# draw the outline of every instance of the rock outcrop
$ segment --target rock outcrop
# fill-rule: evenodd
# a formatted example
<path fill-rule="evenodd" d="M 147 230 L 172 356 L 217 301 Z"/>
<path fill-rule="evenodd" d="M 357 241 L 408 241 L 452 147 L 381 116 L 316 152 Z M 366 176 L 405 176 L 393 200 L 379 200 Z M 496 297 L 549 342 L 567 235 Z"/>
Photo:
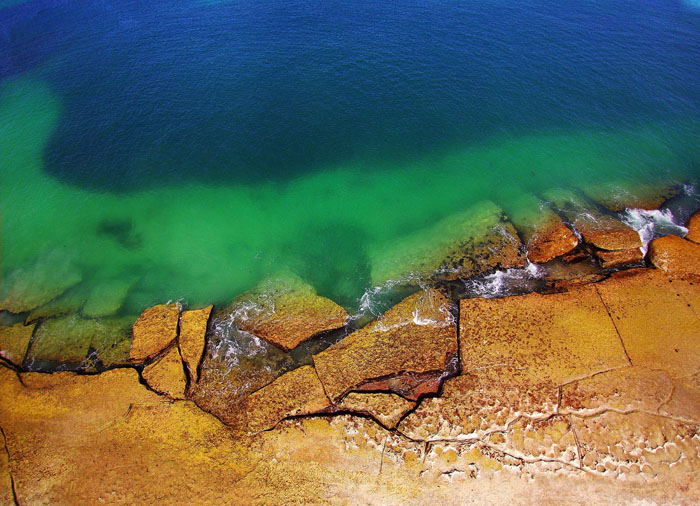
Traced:
<path fill-rule="evenodd" d="M 673 235 L 668 235 L 652 241 L 649 246 L 649 259 L 654 266 L 662 270 L 668 275 L 673 278 L 686 279 L 692 281 L 700 281 L 700 245 Z"/>
<path fill-rule="evenodd" d="M 206 334 L 209 317 L 213 306 L 209 306 L 199 310 L 191 310 L 182 312 L 180 320 L 180 334 L 178 340 L 182 359 L 186 366 L 191 381 L 196 382 L 199 378 L 199 367 L 206 345 Z"/>
<path fill-rule="evenodd" d="M 167 395 L 174 399 L 184 399 L 187 382 L 179 350 L 177 346 L 173 346 L 162 357 L 144 368 L 142 375 L 147 384 L 156 392 Z"/>
<path fill-rule="evenodd" d="M 313 357 L 319 377 L 332 401 L 338 401 L 351 390 L 382 390 L 397 393 L 408 399 L 416 399 L 423 394 L 437 391 L 441 380 L 447 372 L 456 370 L 457 340 L 456 326 L 447 299 L 436 290 L 425 290 L 411 296 L 392 308 L 376 321 L 349 335 L 339 342 Z"/>
<path fill-rule="evenodd" d="M 17 367 L 21 367 L 28 349 L 35 325 L 26 325 L 19 323 L 9 326 L 4 326 L 0 327 L 0 357 L 12 363 Z"/>
<path fill-rule="evenodd" d="M 363 393 L 355 392 L 347 394 L 337 406 L 340 411 L 348 411 L 368 415 L 380 422 L 385 428 L 394 428 L 405 414 L 417 404 L 394 394 L 382 393 Z"/>
<path fill-rule="evenodd" d="M 177 335 L 180 310 L 178 304 L 170 304 L 166 305 L 158 305 L 145 310 L 133 325 L 133 341 L 130 353 L 130 358 L 135 361 L 143 361 L 153 357 L 176 339 Z"/>
<path fill-rule="evenodd" d="M 321 332 L 340 328 L 345 325 L 348 314 L 343 308 L 329 299 L 318 295 L 313 287 L 296 276 L 289 274 L 264 281 L 253 290 L 240 296 L 223 312 L 219 313 L 219 317 L 229 314 L 240 329 L 262 338 L 286 351 L 293 349 L 302 342 Z"/>
<path fill-rule="evenodd" d="M 246 399 L 244 412 L 247 430 L 254 433 L 270 429 L 287 417 L 315 413 L 321 411 L 330 406 L 322 385 L 312 366 L 304 366 L 281 376 L 269 385 L 252 394 Z"/>

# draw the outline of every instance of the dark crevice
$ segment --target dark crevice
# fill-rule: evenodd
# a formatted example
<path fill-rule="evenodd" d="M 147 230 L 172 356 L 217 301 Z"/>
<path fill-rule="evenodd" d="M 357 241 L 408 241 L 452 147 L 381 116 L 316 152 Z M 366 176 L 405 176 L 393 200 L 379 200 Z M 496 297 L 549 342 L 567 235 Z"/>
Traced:
<path fill-rule="evenodd" d="M 8 462 L 8 473 L 10 480 L 13 499 L 15 506 L 19 506 L 19 502 L 17 493 L 15 480 L 11 468 L 11 458 L 9 450 L 7 443 L 7 437 L 4 430 L 0 425 L 0 433 L 3 438 L 3 444 L 5 452 L 7 456 Z"/>
<path fill-rule="evenodd" d="M 626 349 L 624 341 L 615 322 L 611 312 L 609 308 L 605 302 L 597 286 L 594 285 L 595 290 L 609 317 L 611 321 L 620 340 L 621 346 L 628 361 L 630 365 L 634 365 Z"/>

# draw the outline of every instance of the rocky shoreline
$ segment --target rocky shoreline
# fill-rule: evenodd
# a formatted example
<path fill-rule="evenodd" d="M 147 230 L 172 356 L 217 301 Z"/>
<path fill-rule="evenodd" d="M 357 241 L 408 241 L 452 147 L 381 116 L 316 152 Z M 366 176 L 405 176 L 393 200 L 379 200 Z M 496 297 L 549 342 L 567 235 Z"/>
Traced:
<path fill-rule="evenodd" d="M 409 270 L 437 272 L 430 282 L 368 323 L 352 321 L 347 312 L 299 279 L 286 274 L 237 299 L 227 307 L 184 310 L 176 303 L 149 307 L 135 322 L 114 318 L 108 324 L 73 315 L 32 319 L 33 307 L 1 329 L 0 344 L 0 418 L 6 452 L 0 460 L 0 499 L 15 504 L 130 503 L 182 503 L 308 504 L 319 503 L 414 504 L 459 504 L 467 495 L 476 502 L 585 501 L 593 492 L 602 504 L 643 499 L 692 503 L 700 500 L 700 490 L 694 478 L 700 465 L 700 213 L 689 219 L 687 237 L 666 236 L 651 240 L 646 257 L 641 236 L 613 214 L 567 191 L 557 191 L 545 197 L 559 212 L 544 208 L 538 220 L 507 221 L 499 209 L 481 205 L 485 233 L 417 250 Z M 500 298 L 462 297 L 465 278 L 527 266 L 528 261 L 543 264 L 536 291 Z M 80 372 L 27 372 L 41 363 L 77 365 Z M 372 272 L 380 280 L 394 265 Z M 438 229 L 460 228 L 456 219 Z"/>

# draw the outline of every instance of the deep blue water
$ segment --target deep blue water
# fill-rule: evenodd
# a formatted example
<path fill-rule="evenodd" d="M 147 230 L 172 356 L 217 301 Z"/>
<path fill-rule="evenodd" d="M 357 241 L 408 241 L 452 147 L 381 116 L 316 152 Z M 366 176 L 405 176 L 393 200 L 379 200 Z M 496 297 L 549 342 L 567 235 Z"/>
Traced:
<path fill-rule="evenodd" d="M 19 3 L 0 10 L 0 80 L 33 71 L 51 84 L 63 103 L 61 119 L 44 154 L 45 171 L 81 187 L 115 191 L 195 180 L 251 182 L 284 180 L 339 164 L 355 162 L 374 170 L 374 161 L 391 159 L 398 163 L 454 146 L 475 144 L 494 137 L 584 128 L 618 128 L 639 122 L 699 117 L 700 109 L 700 10 L 671 0 L 623 1 L 419 1 L 398 2 L 328 1 L 139 2 L 120 0 L 64 1 L 42 0 Z"/>

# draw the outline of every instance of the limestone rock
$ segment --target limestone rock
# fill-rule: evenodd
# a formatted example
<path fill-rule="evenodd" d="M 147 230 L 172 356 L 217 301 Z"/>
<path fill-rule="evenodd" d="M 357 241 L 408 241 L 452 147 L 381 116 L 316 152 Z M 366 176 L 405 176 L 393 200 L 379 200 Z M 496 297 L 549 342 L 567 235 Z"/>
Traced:
<path fill-rule="evenodd" d="M 691 423 L 700 424 L 700 373 L 691 376 L 678 379 L 673 381 L 673 391 L 670 397 L 659 409 L 659 414 L 673 418 L 687 421 Z"/>
<path fill-rule="evenodd" d="M 687 225 L 688 232 L 685 239 L 696 243 L 700 243 L 700 212 L 693 215 L 690 219 Z"/>
<path fill-rule="evenodd" d="M 364 393 L 354 392 L 346 395 L 343 399 L 336 407 L 342 411 L 348 411 L 366 414 L 378 420 L 384 427 L 393 428 L 397 425 L 402 416 L 415 406 L 415 403 L 407 400 L 395 394 L 381 393 Z"/>
<path fill-rule="evenodd" d="M 10 326 L 4 326 L 0 327 L 0 356 L 5 359 L 11 362 L 20 368 L 26 355 L 35 325 L 34 324 L 26 326 L 20 323 Z"/>
<path fill-rule="evenodd" d="M 26 360 L 31 367 L 38 367 L 43 362 L 61 363 L 76 367 L 82 364 L 86 358 L 93 338 L 97 331 L 97 320 L 83 319 L 76 315 L 50 319 L 40 324 L 36 329 L 34 338 L 28 352 Z"/>
<path fill-rule="evenodd" d="M 245 404 L 247 419 L 247 430 L 253 433 L 271 429 L 286 417 L 314 413 L 329 407 L 330 403 L 324 392 L 323 387 L 312 366 L 304 366 L 279 377 L 275 381 L 259 390 L 246 399 Z"/>
<path fill-rule="evenodd" d="M 627 250 L 642 247 L 641 238 L 637 232 L 613 216 L 601 213 L 595 206 L 573 192 L 566 190 L 557 189 L 546 192 L 545 197 L 572 223 L 574 227 L 583 237 L 584 241 L 599 249 L 606 250 Z"/>
<path fill-rule="evenodd" d="M 450 280 L 470 277 L 489 270 L 500 268 L 522 267 L 527 263 L 516 230 L 510 222 L 506 221 L 501 209 L 493 203 L 486 201 L 478 204 L 466 211 L 446 218 L 433 226 L 399 239 L 391 245 L 371 252 L 372 282 L 378 286 L 389 280 L 404 281 L 414 278 L 428 278 L 433 277 Z"/>
<path fill-rule="evenodd" d="M 199 310 L 184 311 L 181 316 L 180 323 L 180 330 L 179 343 L 180 351 L 183 361 L 186 365 L 190 377 L 193 382 L 199 381 L 199 367 L 206 344 L 206 337 L 207 325 L 211 311 L 214 306 L 209 306 Z"/>
<path fill-rule="evenodd" d="M 34 263 L 25 267 L 16 269 L 10 272 L 3 281 L 2 307 L 14 313 L 21 313 L 31 310 L 47 303 L 81 281 L 83 275 L 75 266 L 65 252 L 55 251 L 37 259 Z"/>
<path fill-rule="evenodd" d="M 582 416 L 589 416 L 611 410 L 622 412 L 644 411 L 655 415 L 660 408 L 669 398 L 673 391 L 674 386 L 672 381 L 664 372 L 643 367 L 627 367 L 609 371 L 563 386 L 560 412 L 564 414 L 574 414 Z"/>
<path fill-rule="evenodd" d="M 553 218 L 548 224 L 540 227 L 530 238 L 526 240 L 528 258 L 534 263 L 545 263 L 555 258 L 566 254 L 573 250 L 578 244 L 578 239 L 568 226 L 565 225 L 561 219 Z"/>
<path fill-rule="evenodd" d="M 410 296 L 392 308 L 376 321 L 351 334 L 314 357 L 314 362 L 320 378 L 331 400 L 336 401 L 351 390 L 381 390 L 392 391 L 410 399 L 416 399 L 423 393 L 437 391 L 441 378 L 450 367 L 457 353 L 457 342 L 456 327 L 446 298 L 436 290 L 426 290 Z"/>
<path fill-rule="evenodd" d="M 303 341 L 321 332 L 344 327 L 348 314 L 344 309 L 329 299 L 317 295 L 314 288 L 294 275 L 286 274 L 262 282 L 256 289 L 237 298 L 225 312 L 232 315 L 237 326 L 241 329 L 263 338 L 286 351 L 293 349 Z"/>
<path fill-rule="evenodd" d="M 603 268 L 608 268 L 631 264 L 637 264 L 643 261 L 644 255 L 641 249 L 637 248 L 621 250 L 612 250 L 612 251 L 597 249 L 594 253 Z"/>
<path fill-rule="evenodd" d="M 145 367 L 142 374 L 145 381 L 155 391 L 169 396 L 175 399 L 183 399 L 187 383 L 183 366 L 179 350 L 177 346 L 173 346 L 164 356 L 153 363 Z"/>
<path fill-rule="evenodd" d="M 616 273 L 610 278 L 596 285 L 601 297 L 610 313 L 628 354 L 633 364 L 662 370 L 674 378 L 694 373 L 700 369 L 700 322 L 696 315 L 683 298 L 676 293 L 668 279 L 661 271 L 654 269 L 635 269 Z"/>
<path fill-rule="evenodd" d="M 672 278 L 679 278 L 691 280 L 700 280 L 700 245 L 673 235 L 668 235 L 652 241 L 649 246 L 649 259 L 653 265 L 662 270 Z"/>
<path fill-rule="evenodd" d="M 521 368 L 535 375 L 546 383 L 559 385 L 612 368 L 624 366 L 629 364 L 614 325 L 594 286 L 587 285 L 570 292 L 542 295 L 535 293 L 498 299 L 466 299 L 461 301 L 460 324 L 460 354 L 463 372 L 468 373 L 497 364 Z"/>
<path fill-rule="evenodd" d="M 520 416 L 530 416 L 534 418 L 546 418 L 556 411 L 558 392 L 555 384 L 543 381 L 531 373 L 517 368 L 500 366 L 495 362 L 492 368 L 479 369 L 467 374 L 446 380 L 440 397 L 425 399 L 418 408 L 404 419 L 399 426 L 399 431 L 412 439 L 429 441 L 441 439 L 467 439 L 481 438 L 492 433 L 506 430 L 508 426 Z"/>
<path fill-rule="evenodd" d="M 177 336 L 177 331 L 179 316 L 179 307 L 175 304 L 159 305 L 145 310 L 134 324 L 133 329 L 133 341 L 130 356 L 131 360 L 140 361 L 148 359 L 167 347 Z"/>

